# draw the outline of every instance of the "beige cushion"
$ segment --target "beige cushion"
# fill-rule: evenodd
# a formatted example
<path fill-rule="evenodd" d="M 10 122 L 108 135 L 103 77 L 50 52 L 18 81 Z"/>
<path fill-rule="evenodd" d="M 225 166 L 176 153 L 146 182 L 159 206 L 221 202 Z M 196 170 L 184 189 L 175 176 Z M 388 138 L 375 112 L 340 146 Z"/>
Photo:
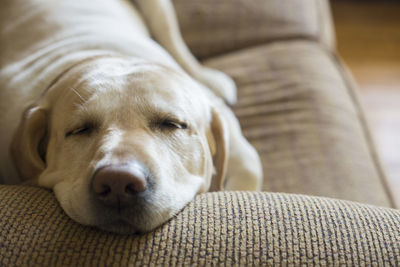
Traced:
<path fill-rule="evenodd" d="M 157 266 L 189 266 L 193 264 L 203 266 L 261 266 L 302 265 L 337 266 L 342 265 L 355 266 L 368 265 L 387 266 L 398 266 L 400 262 L 400 211 L 329 199 L 295 195 L 262 193 L 209 193 L 200 195 L 175 217 L 152 233 L 141 235 L 115 235 L 80 225 L 72 221 L 65 215 L 52 194 L 44 189 L 24 187 L 0 186 L 0 266 L 146 266 L 150 264 Z"/>
<path fill-rule="evenodd" d="M 180 24 L 181 30 L 185 40 L 194 54 L 201 58 L 208 57 L 223 53 L 272 41 L 286 39 L 309 39 L 317 41 L 332 50 L 334 46 L 334 36 L 332 28 L 328 1 L 322 0 L 206 0 L 197 1 L 174 0 Z"/>
<path fill-rule="evenodd" d="M 392 206 L 385 187 L 385 177 L 375 156 L 374 148 L 369 139 L 368 130 L 363 122 L 363 116 L 352 88 L 347 82 L 341 66 L 332 54 L 328 53 L 318 44 L 312 41 L 283 41 L 244 50 L 206 61 L 207 65 L 223 70 L 234 78 L 238 86 L 238 102 L 234 109 L 239 118 L 245 134 L 261 155 L 264 169 L 264 191 L 298 193 L 334 197 L 385 206 Z"/>

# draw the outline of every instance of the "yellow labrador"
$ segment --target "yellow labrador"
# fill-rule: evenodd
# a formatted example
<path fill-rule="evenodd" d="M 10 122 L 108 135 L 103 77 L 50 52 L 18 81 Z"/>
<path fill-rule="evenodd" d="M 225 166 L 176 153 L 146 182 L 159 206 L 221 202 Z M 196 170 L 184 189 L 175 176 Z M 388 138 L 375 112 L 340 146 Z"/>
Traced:
<path fill-rule="evenodd" d="M 147 232 L 166 221 L 184 207 L 196 194 L 213 190 L 260 190 L 262 175 L 261 165 L 256 151 L 243 137 L 237 120 L 224 102 L 233 103 L 236 97 L 235 84 L 224 73 L 201 66 L 190 53 L 180 35 L 172 4 L 166 0 L 140 0 L 131 2 L 120 0 L 83 1 L 79 0 L 5 0 L 0 2 L 0 130 L 1 182 L 11 184 L 26 182 L 52 189 L 65 212 L 73 219 L 80 223 L 119 233 Z"/>

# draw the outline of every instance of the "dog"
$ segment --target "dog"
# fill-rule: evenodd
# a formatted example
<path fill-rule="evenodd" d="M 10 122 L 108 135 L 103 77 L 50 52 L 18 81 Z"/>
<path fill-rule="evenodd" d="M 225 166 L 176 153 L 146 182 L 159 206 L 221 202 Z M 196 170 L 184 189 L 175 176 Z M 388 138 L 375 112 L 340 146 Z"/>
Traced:
<path fill-rule="evenodd" d="M 68 216 L 79 223 L 96 227 L 107 231 L 126 234 L 146 232 L 158 227 L 176 214 L 199 193 L 222 190 L 261 190 L 262 168 L 258 154 L 243 136 L 238 121 L 227 105 L 236 102 L 236 87 L 231 78 L 219 71 L 202 66 L 189 51 L 180 34 L 172 3 L 167 0 L 100 0 L 96 1 L 60 0 L 5 0 L 0 3 L 0 134 L 1 183 L 8 184 L 24 183 L 52 189 L 61 206 Z"/>

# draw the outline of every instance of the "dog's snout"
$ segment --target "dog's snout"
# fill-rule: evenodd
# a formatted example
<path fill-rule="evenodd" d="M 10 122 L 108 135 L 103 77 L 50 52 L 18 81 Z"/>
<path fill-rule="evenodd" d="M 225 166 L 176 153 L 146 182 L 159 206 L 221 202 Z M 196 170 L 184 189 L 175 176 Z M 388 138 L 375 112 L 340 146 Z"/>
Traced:
<path fill-rule="evenodd" d="M 139 164 L 133 163 L 134 164 L 113 165 L 104 167 L 98 170 L 95 174 L 92 181 L 92 188 L 98 199 L 100 199 L 104 204 L 109 206 L 122 205 L 128 205 L 135 199 L 137 194 L 146 191 L 148 186 L 147 173 Z"/>

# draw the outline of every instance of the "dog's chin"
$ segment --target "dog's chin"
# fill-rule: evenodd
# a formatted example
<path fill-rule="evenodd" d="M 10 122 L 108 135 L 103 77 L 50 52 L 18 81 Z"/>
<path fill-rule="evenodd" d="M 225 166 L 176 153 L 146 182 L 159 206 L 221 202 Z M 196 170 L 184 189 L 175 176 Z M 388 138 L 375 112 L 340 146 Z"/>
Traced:
<path fill-rule="evenodd" d="M 129 235 L 132 234 L 138 234 L 146 232 L 136 226 L 136 227 L 124 220 L 120 219 L 112 222 L 100 225 L 96 225 L 96 227 L 104 231 L 119 234 Z"/>
<path fill-rule="evenodd" d="M 169 219 L 164 220 L 166 221 L 158 222 L 154 218 L 152 219 L 142 220 L 138 220 L 138 218 L 128 218 L 121 216 L 117 215 L 112 219 L 106 219 L 101 223 L 93 225 L 95 227 L 101 230 L 108 232 L 127 235 L 134 234 L 141 234 L 149 232 L 155 229 Z"/>

